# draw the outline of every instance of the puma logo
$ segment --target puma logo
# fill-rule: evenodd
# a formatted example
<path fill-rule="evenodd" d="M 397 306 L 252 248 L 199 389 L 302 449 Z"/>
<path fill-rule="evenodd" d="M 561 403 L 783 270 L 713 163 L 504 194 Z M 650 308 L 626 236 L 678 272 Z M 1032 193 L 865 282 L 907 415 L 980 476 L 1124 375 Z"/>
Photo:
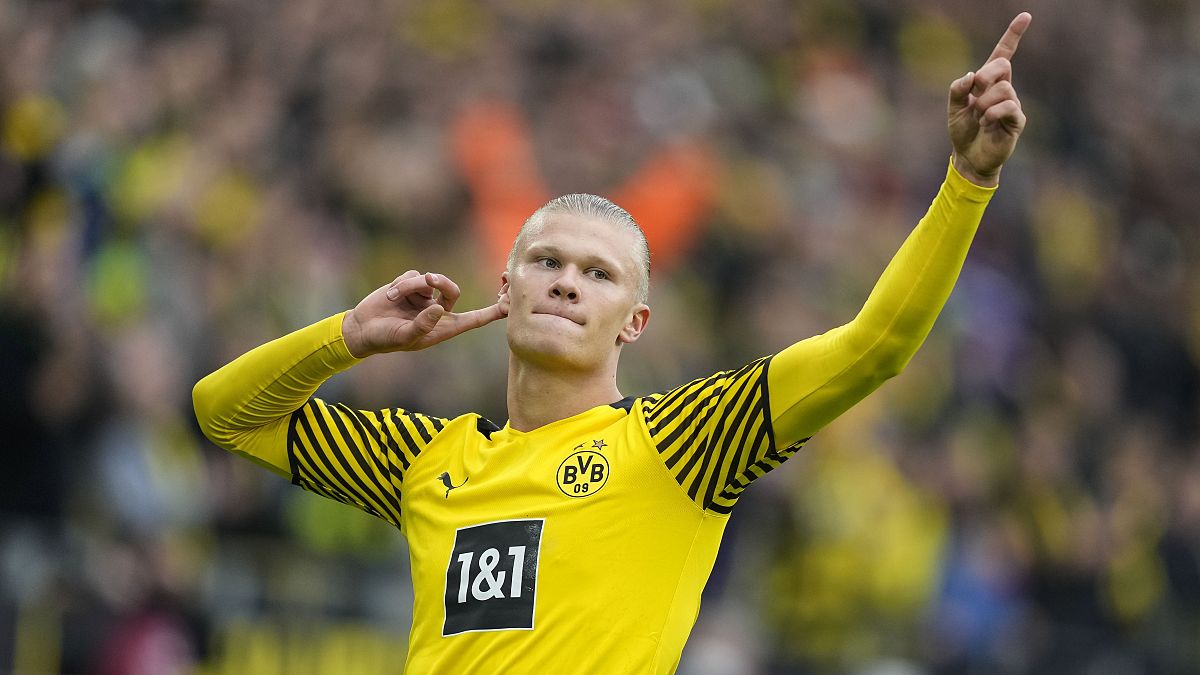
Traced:
<path fill-rule="evenodd" d="M 458 485 L 453 485 L 449 472 L 448 471 L 442 473 L 439 477 L 442 483 L 447 488 L 445 497 L 448 498 L 450 490 L 460 487 L 466 483 L 469 478 L 464 478 L 463 482 Z"/>

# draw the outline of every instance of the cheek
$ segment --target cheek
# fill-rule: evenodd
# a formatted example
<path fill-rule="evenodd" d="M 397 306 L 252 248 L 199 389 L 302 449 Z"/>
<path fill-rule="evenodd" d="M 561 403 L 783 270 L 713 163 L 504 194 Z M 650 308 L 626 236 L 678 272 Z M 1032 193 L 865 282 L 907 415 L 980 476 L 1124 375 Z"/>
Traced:
<path fill-rule="evenodd" d="M 604 331 L 611 336 L 615 336 L 626 326 L 632 313 L 626 309 L 622 300 L 620 308 L 614 308 L 606 312 L 604 319 L 602 322 Z"/>
<path fill-rule="evenodd" d="M 536 283 L 536 279 L 530 278 L 529 274 L 519 273 L 514 276 L 509 288 L 509 295 L 514 303 L 526 303 L 535 293 Z"/>

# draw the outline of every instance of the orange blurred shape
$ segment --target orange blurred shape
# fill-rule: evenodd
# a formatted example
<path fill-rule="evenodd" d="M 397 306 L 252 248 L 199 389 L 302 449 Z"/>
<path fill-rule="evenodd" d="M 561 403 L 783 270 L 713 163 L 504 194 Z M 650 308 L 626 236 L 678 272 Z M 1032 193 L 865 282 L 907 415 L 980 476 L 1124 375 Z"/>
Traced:
<path fill-rule="evenodd" d="M 453 122 L 451 134 L 453 154 L 474 199 L 479 236 L 489 263 L 503 266 L 516 235 L 526 218 L 551 198 L 537 165 L 527 124 L 515 106 L 503 101 L 476 101 L 465 108 Z M 630 178 L 613 190 L 614 201 L 630 212 L 644 229 L 657 272 L 669 267 L 689 248 L 715 198 L 717 169 L 713 151 L 699 142 L 678 142 L 658 148 Z"/>
<path fill-rule="evenodd" d="M 452 139 L 454 155 L 475 201 L 476 221 L 488 264 L 500 263 L 501 268 L 523 221 L 550 198 L 537 169 L 527 127 L 515 108 L 509 104 L 498 102 L 480 102 L 468 107 L 458 116 L 452 128 Z"/>
<path fill-rule="evenodd" d="M 615 192 L 615 201 L 632 214 L 644 230 L 656 270 L 668 269 L 687 251 L 699 233 L 699 227 L 714 201 L 716 189 L 716 163 L 712 151 L 701 143 L 681 143 L 661 148 Z"/>

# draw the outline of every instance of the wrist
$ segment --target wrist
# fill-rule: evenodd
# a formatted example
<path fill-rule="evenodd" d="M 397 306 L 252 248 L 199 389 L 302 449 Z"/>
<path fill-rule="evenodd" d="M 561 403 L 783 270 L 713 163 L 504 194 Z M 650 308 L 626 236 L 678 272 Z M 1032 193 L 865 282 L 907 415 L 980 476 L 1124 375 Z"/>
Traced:
<path fill-rule="evenodd" d="M 344 314 L 341 327 L 341 332 L 342 338 L 350 355 L 361 360 L 370 354 L 363 344 L 361 326 L 354 315 L 354 311 L 352 310 Z"/>
<path fill-rule="evenodd" d="M 993 188 L 998 186 L 998 178 L 1001 167 L 997 167 L 996 171 L 989 173 L 985 173 L 978 171 L 964 158 L 959 153 L 955 152 L 952 158 L 952 164 L 954 168 L 962 177 L 976 185 L 987 188 Z"/>

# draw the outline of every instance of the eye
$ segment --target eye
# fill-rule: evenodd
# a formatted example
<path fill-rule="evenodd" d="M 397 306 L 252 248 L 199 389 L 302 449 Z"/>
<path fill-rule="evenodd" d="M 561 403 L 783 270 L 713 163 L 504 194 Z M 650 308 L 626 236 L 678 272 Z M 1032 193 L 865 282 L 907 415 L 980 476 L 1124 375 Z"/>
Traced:
<path fill-rule="evenodd" d="M 549 269 L 557 269 L 560 267 L 560 263 L 555 259 L 548 257 L 541 257 L 536 260 L 537 264 L 541 265 Z"/>
<path fill-rule="evenodd" d="M 587 273 L 597 280 L 606 280 L 610 277 L 607 272 L 601 269 L 592 269 Z"/>

